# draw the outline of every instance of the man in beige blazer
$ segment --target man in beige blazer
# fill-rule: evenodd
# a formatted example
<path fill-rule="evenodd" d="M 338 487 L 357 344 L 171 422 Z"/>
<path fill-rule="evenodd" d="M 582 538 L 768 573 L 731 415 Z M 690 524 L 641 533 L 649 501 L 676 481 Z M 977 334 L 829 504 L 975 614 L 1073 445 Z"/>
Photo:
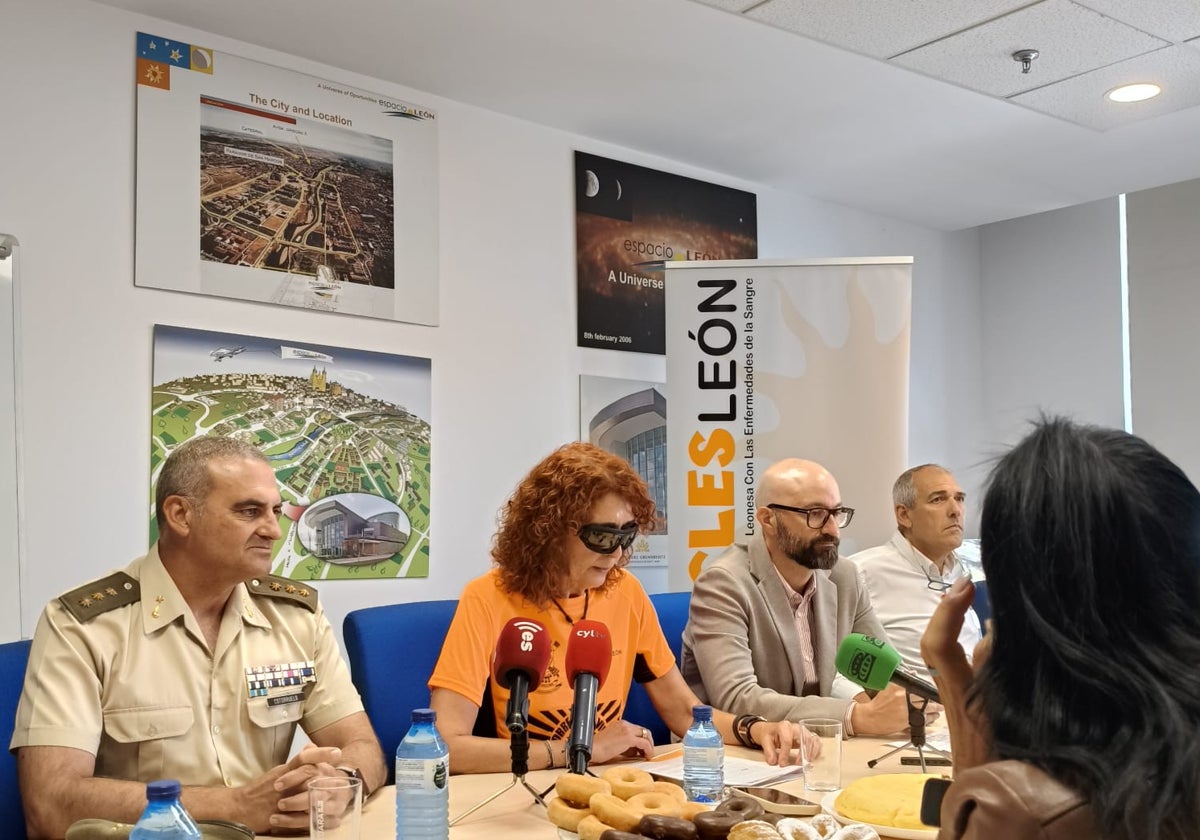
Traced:
<path fill-rule="evenodd" d="M 854 510 L 843 506 L 835 478 L 818 463 L 787 458 L 762 472 L 756 494 L 758 532 L 744 545 L 735 545 L 706 567 L 694 583 L 689 620 L 684 632 L 681 671 L 700 699 L 736 714 L 757 714 L 773 720 L 825 717 L 843 720 L 845 735 L 884 735 L 904 730 L 909 722 L 904 690 L 892 685 L 871 699 L 864 692 L 852 697 L 833 697 L 836 648 L 847 634 L 855 631 L 886 639 L 854 564 L 838 558 L 840 528 L 849 524 Z"/>

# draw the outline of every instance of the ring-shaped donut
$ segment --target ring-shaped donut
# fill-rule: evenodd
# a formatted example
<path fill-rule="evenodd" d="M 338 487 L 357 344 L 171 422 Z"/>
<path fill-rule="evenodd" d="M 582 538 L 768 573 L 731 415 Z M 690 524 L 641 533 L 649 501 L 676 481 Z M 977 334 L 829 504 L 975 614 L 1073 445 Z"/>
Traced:
<path fill-rule="evenodd" d="M 637 827 L 637 833 L 652 840 L 698 840 L 698 834 L 695 825 L 691 822 L 682 818 L 656 814 L 648 814 L 643 816 Z"/>
<path fill-rule="evenodd" d="M 615 829 L 614 827 L 603 822 L 593 813 L 580 821 L 578 831 L 581 840 L 600 840 L 601 836 L 607 831 Z"/>
<path fill-rule="evenodd" d="M 730 831 L 729 840 L 780 840 L 781 836 L 774 826 L 767 822 L 755 819 L 741 821 Z"/>
<path fill-rule="evenodd" d="M 577 833 L 579 822 L 584 818 L 592 813 L 590 807 L 578 807 L 559 796 L 551 799 L 547 803 L 547 817 L 555 826 Z"/>
<path fill-rule="evenodd" d="M 668 781 L 658 780 L 653 782 L 652 787 L 650 792 L 657 792 L 667 794 L 681 803 L 688 801 L 686 793 L 682 787 L 677 784 Z"/>
<path fill-rule="evenodd" d="M 733 795 L 718 805 L 715 809 L 720 812 L 734 814 L 741 820 L 757 820 L 765 813 L 765 809 L 756 801 L 745 796 Z"/>
<path fill-rule="evenodd" d="M 638 794 L 648 792 L 653 789 L 654 781 L 651 775 L 646 771 L 630 767 L 617 767 L 606 768 L 601 777 L 610 784 L 614 795 L 627 800 Z"/>
<path fill-rule="evenodd" d="M 596 793 L 591 799 L 589 804 L 594 815 L 601 821 L 613 828 L 634 833 L 643 813 L 629 803 L 610 793 Z"/>
<path fill-rule="evenodd" d="M 681 812 L 680 802 L 668 794 L 651 791 L 637 795 L 628 800 L 628 804 L 643 815 L 659 815 L 675 817 L 679 817 Z"/>
<path fill-rule="evenodd" d="M 693 815 L 693 822 L 697 829 L 700 840 L 725 840 L 734 826 L 741 821 L 740 815 L 724 811 L 707 810 Z"/>
<path fill-rule="evenodd" d="M 559 796 L 577 807 L 587 807 L 592 796 L 598 793 L 611 793 L 611 787 L 607 781 L 590 776 L 572 773 L 567 773 L 559 776 L 555 783 L 555 788 Z"/>

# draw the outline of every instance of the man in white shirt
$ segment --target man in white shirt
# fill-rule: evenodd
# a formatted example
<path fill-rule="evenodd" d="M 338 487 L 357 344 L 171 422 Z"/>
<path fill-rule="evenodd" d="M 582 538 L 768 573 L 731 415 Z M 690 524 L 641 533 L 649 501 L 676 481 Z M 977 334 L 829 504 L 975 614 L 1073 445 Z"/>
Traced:
<path fill-rule="evenodd" d="M 857 553 L 851 557 L 865 581 L 875 614 L 883 626 L 889 640 L 910 667 L 925 679 L 931 679 L 919 651 L 921 637 L 944 592 L 967 572 L 954 552 L 962 544 L 965 494 L 951 473 L 939 465 L 925 464 L 906 470 L 896 481 L 892 489 L 897 531 L 888 543 Z M 974 611 L 968 611 L 959 639 L 964 651 L 971 652 L 981 637 L 980 624 Z"/>

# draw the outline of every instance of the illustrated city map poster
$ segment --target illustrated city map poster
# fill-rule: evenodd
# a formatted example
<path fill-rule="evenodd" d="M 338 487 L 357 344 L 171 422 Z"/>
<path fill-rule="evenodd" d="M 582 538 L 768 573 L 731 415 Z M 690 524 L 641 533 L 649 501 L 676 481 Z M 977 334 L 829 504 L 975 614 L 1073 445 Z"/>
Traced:
<path fill-rule="evenodd" d="M 425 577 L 429 575 L 431 362 L 427 359 L 331 347 L 300 340 L 281 340 L 155 325 L 151 428 L 151 499 L 163 463 L 174 448 L 194 437 L 209 435 L 235 437 L 258 447 L 273 465 L 283 503 L 279 524 L 283 535 L 274 548 L 271 573 L 297 580 L 320 580 Z M 150 517 L 150 541 L 158 538 L 153 508 Z"/>
<path fill-rule="evenodd" d="M 138 33 L 136 42 L 137 158 L 135 281 L 137 285 L 431 325 L 438 322 L 438 242 L 437 115 L 430 108 L 152 34 Z"/>

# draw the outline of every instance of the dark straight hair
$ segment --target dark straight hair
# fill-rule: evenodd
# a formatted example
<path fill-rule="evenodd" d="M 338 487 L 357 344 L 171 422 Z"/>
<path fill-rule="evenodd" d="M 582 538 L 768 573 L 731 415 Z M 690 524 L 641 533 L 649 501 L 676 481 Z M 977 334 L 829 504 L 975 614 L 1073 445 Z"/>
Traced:
<path fill-rule="evenodd" d="M 997 757 L 1027 761 L 1082 793 L 1091 806 L 1099 833 L 1110 840 L 1200 838 L 1200 492 L 1180 469 L 1145 440 L 1120 431 L 1076 424 L 1061 418 L 1041 418 L 1031 433 L 995 464 L 983 503 L 981 527 L 982 551 L 994 621 L 994 648 L 973 695 L 992 723 Z"/>

